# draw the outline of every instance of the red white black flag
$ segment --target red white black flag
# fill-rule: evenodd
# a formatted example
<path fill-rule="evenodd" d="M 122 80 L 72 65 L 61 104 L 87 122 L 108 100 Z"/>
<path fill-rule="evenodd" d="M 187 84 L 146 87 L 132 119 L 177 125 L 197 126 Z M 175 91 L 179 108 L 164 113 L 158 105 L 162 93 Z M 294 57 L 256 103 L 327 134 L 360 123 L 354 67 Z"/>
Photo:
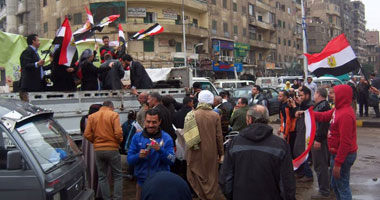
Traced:
<path fill-rule="evenodd" d="M 67 18 L 65 18 L 55 37 L 53 41 L 53 44 L 57 44 L 61 46 L 61 48 L 58 65 L 59 64 L 60 65 L 70 66 L 73 58 L 76 51 L 76 46 L 72 43 L 73 37 L 71 29 L 69 22 Z"/>
<path fill-rule="evenodd" d="M 337 37 L 331 40 L 322 51 L 321 53 L 315 54 L 305 54 L 308 60 L 308 70 L 318 77 L 322 76 L 326 74 L 330 74 L 336 76 L 342 75 L 360 68 L 360 64 L 354 52 L 346 38 L 343 33 Z"/>
<path fill-rule="evenodd" d="M 127 45 L 125 38 L 124 32 L 121 24 L 119 24 L 119 36 L 118 41 L 119 39 L 119 45 L 121 48 L 120 53 L 119 51 L 119 55 L 121 55 L 125 54 Z"/>
<path fill-rule="evenodd" d="M 138 40 L 142 39 L 147 36 L 151 36 L 156 35 L 163 32 L 164 30 L 164 28 L 160 25 L 157 23 L 155 24 L 144 31 L 143 30 L 140 34 L 140 31 L 132 36 L 130 39 L 131 40 Z"/>
<path fill-rule="evenodd" d="M 93 26 L 94 24 L 93 16 L 90 10 L 86 7 L 85 7 L 88 18 L 88 20 Z"/>

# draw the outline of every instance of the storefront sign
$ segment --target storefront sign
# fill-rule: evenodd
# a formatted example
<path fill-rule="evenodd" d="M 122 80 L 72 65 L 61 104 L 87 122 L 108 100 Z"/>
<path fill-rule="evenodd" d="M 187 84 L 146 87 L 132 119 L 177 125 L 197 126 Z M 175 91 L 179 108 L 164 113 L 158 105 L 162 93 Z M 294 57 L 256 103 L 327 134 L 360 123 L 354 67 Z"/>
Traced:
<path fill-rule="evenodd" d="M 234 72 L 234 69 L 235 67 L 237 72 L 242 72 L 243 67 L 241 63 L 233 63 L 217 62 L 213 61 L 213 71 L 227 71 Z"/>
<path fill-rule="evenodd" d="M 266 62 L 265 67 L 266 65 L 266 69 L 275 69 L 275 63 L 270 62 Z"/>
<path fill-rule="evenodd" d="M 131 7 L 133 8 L 128 8 L 128 17 L 146 17 L 146 8 L 135 8 Z"/>
<path fill-rule="evenodd" d="M 172 19 L 176 20 L 177 19 L 177 15 L 178 15 L 177 11 L 170 9 L 164 9 L 162 10 L 163 18 L 170 19 Z"/>

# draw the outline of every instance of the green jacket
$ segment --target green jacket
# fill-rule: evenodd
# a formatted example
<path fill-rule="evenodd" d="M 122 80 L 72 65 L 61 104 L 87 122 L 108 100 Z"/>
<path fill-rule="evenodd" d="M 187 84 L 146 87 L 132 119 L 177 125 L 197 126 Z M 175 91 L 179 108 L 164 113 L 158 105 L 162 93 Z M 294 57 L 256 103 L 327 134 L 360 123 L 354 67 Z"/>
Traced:
<path fill-rule="evenodd" d="M 239 131 L 246 127 L 247 126 L 246 121 L 246 114 L 249 108 L 249 106 L 245 106 L 245 107 L 240 108 L 234 111 L 232 115 L 230 120 L 230 124 L 232 128 L 232 131 Z"/>

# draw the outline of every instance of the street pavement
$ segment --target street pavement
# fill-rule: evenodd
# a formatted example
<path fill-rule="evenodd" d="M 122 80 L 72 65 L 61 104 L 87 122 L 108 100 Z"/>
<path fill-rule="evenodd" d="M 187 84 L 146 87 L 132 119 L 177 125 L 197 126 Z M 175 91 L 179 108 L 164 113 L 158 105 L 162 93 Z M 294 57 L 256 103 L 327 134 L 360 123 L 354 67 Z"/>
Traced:
<path fill-rule="evenodd" d="M 358 127 L 357 132 L 357 140 L 359 148 L 357 158 L 351 170 L 351 179 L 350 183 L 354 200 L 380 200 L 380 153 L 380 129 L 376 128 Z M 313 193 L 317 192 L 318 188 L 316 175 L 314 173 L 314 181 L 309 183 L 301 183 L 297 182 L 297 191 L 296 196 L 297 200 L 309 200 Z M 124 199 L 135 200 L 135 186 L 136 182 L 124 178 Z M 122 157 L 123 169 L 125 175 L 127 168 L 125 154 Z M 278 128 L 280 124 L 271 124 L 275 132 Z M 221 194 L 217 199 L 224 199 Z M 333 194 L 330 199 L 335 199 Z"/>

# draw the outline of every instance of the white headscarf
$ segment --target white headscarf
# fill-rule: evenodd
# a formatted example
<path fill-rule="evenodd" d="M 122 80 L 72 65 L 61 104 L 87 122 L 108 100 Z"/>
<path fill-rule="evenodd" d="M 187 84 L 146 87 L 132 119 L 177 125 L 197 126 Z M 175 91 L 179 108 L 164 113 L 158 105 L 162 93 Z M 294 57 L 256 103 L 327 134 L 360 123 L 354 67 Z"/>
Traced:
<path fill-rule="evenodd" d="M 208 90 L 202 90 L 199 94 L 198 99 L 199 103 L 203 103 L 212 104 L 214 103 L 214 95 Z"/>

